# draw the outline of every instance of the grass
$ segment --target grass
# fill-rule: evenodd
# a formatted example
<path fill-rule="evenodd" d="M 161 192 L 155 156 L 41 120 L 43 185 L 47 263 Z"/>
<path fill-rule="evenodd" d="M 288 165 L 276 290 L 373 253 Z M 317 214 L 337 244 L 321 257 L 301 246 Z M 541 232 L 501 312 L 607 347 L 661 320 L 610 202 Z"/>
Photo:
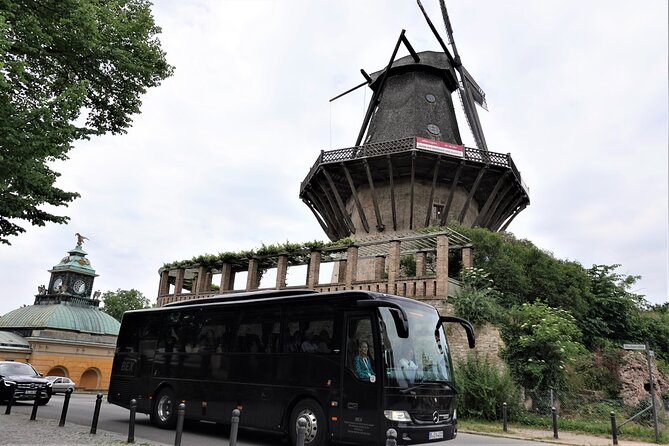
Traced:
<path fill-rule="evenodd" d="M 600 420 L 570 419 L 558 417 L 558 431 L 563 431 L 611 438 L 610 423 L 605 423 Z M 654 443 L 655 439 L 653 426 L 643 426 L 632 423 L 628 423 L 620 429 L 618 435 L 619 440 L 638 441 Z M 467 418 L 469 419 L 458 418 L 458 428 L 475 432 L 498 434 L 504 434 L 501 421 L 489 421 Z M 508 423 L 508 434 L 515 430 L 530 429 L 539 429 L 552 431 L 551 418 L 531 415 L 524 418 L 522 423 L 518 422 Z M 665 426 L 660 425 L 659 432 L 659 444 L 669 444 L 669 432 Z"/>

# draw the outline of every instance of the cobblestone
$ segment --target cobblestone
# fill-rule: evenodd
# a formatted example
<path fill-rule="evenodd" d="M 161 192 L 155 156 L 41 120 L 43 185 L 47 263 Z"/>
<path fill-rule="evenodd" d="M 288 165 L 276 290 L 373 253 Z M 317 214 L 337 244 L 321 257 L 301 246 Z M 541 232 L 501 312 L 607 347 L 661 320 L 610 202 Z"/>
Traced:
<path fill-rule="evenodd" d="M 6 416 L 3 412 L 0 416 L 0 445 L 38 445 L 42 446 L 51 445 L 99 445 L 106 446 L 127 444 L 127 435 L 97 429 L 97 434 L 90 434 L 90 427 L 70 423 L 66 423 L 63 427 L 58 427 L 59 421 L 47 418 L 39 418 L 32 421 L 24 414 L 11 414 Z M 135 445 L 142 446 L 167 446 L 166 444 L 154 442 L 135 437 Z"/>

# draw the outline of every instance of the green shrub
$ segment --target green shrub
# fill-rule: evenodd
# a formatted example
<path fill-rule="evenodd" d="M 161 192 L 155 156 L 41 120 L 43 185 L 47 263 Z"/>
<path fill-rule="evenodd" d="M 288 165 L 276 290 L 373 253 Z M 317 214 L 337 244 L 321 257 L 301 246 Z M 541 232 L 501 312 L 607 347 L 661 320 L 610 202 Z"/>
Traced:
<path fill-rule="evenodd" d="M 492 287 L 493 283 L 484 270 L 479 268 L 467 268 L 462 271 L 460 277 L 463 286 L 454 301 L 454 310 L 455 314 L 470 321 L 472 324 L 479 325 L 486 323 L 499 323 L 503 320 L 503 316 L 506 312 L 499 303 L 501 294 Z"/>
<path fill-rule="evenodd" d="M 487 358 L 483 359 L 471 353 L 465 362 L 460 362 L 455 372 L 456 383 L 459 390 L 459 397 L 458 412 L 460 416 L 491 420 L 500 419 L 502 404 L 507 403 L 509 413 L 519 412 L 520 400 L 519 389 L 512 379 L 506 368 L 501 368 Z"/>

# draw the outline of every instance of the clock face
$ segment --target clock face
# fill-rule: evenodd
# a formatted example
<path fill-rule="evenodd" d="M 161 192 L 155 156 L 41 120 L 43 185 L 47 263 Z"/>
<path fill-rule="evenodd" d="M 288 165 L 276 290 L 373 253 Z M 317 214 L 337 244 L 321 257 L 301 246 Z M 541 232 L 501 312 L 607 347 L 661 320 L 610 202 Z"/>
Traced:
<path fill-rule="evenodd" d="M 63 281 L 61 277 L 59 277 L 55 279 L 53 283 L 53 287 L 52 291 L 54 292 L 58 292 L 60 287 L 63 283 Z"/>
<path fill-rule="evenodd" d="M 82 280 L 78 280 L 74 283 L 73 287 L 74 291 L 78 294 L 82 294 L 84 293 L 86 289 L 86 285 L 84 281 Z"/>

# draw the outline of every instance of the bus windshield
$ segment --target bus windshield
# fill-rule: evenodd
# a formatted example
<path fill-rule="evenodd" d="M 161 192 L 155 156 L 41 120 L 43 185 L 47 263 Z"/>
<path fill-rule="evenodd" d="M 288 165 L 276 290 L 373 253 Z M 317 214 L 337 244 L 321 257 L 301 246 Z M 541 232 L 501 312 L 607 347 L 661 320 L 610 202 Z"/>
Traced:
<path fill-rule="evenodd" d="M 453 382 L 451 361 L 445 334 L 437 312 L 431 308 L 413 305 L 405 308 L 409 324 L 409 338 L 399 338 L 391 313 L 392 309 L 380 308 L 384 338 L 384 356 L 386 385 L 390 387 L 408 388 L 422 383 L 437 382 Z"/>

